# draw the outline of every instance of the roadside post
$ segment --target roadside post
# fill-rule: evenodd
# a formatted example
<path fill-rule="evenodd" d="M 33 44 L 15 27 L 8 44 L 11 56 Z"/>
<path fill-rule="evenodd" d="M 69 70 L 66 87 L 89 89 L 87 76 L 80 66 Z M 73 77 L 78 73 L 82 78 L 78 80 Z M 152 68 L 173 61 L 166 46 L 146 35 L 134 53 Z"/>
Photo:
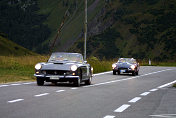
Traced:
<path fill-rule="evenodd" d="M 149 64 L 151 67 L 151 60 L 149 58 Z"/>

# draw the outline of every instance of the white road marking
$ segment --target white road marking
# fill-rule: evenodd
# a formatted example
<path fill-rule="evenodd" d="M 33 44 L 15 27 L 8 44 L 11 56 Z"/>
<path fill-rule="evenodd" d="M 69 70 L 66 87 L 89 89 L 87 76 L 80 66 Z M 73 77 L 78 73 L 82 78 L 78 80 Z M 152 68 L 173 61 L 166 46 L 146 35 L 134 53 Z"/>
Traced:
<path fill-rule="evenodd" d="M 108 115 L 103 118 L 115 118 L 115 116 Z"/>
<path fill-rule="evenodd" d="M 127 102 L 131 103 L 134 103 L 141 99 L 141 97 L 136 97 L 134 98 Z"/>
<path fill-rule="evenodd" d="M 151 93 L 149 92 L 145 92 L 139 95 L 144 96 L 145 96 Z"/>
<path fill-rule="evenodd" d="M 77 88 L 70 88 L 73 90 L 79 89 Z"/>
<path fill-rule="evenodd" d="M 66 91 L 64 90 L 60 90 L 56 91 L 57 93 Z"/>
<path fill-rule="evenodd" d="M 33 82 L 29 82 L 27 83 L 23 83 L 21 84 L 27 85 L 35 83 Z"/>
<path fill-rule="evenodd" d="M 108 84 L 122 81 L 129 80 L 137 77 L 134 77 L 125 79 L 110 81 L 96 84 L 85 86 L 84 85 L 85 88 L 90 87 L 98 86 Z"/>
<path fill-rule="evenodd" d="M 152 89 L 149 91 L 153 92 L 159 90 L 157 89 Z"/>
<path fill-rule="evenodd" d="M 35 97 L 39 97 L 48 95 L 50 93 L 44 93 L 42 94 L 34 95 Z"/>
<path fill-rule="evenodd" d="M 0 85 L 0 87 L 6 87 L 10 85 L 8 85 Z"/>
<path fill-rule="evenodd" d="M 154 74 L 166 71 L 172 70 L 174 69 L 167 69 L 159 71 L 158 71 L 146 74 L 140 76 L 145 76 Z"/>
<path fill-rule="evenodd" d="M 175 80 L 171 82 L 160 86 L 156 88 L 160 88 L 158 89 L 163 88 L 169 86 L 172 84 L 176 83 L 176 80 Z"/>
<path fill-rule="evenodd" d="M 9 84 L 12 86 L 17 86 L 22 84 Z"/>
<path fill-rule="evenodd" d="M 164 70 L 158 71 L 146 74 L 138 76 L 136 76 L 124 79 L 111 81 L 100 83 L 86 86 L 83 87 L 85 88 L 92 87 L 96 86 L 105 85 L 107 84 L 119 82 L 129 80 L 136 78 L 142 77 L 145 76 L 154 74 L 166 71 L 171 70 L 173 69 L 166 69 Z M 109 73 L 111 72 L 106 72 Z"/>
<path fill-rule="evenodd" d="M 8 103 L 13 103 L 25 100 L 23 99 L 18 99 L 14 100 L 8 101 Z"/>
<path fill-rule="evenodd" d="M 127 104 L 125 104 L 115 110 L 113 111 L 116 112 L 123 112 L 125 110 L 129 107 L 131 106 Z"/>
<path fill-rule="evenodd" d="M 176 114 L 162 114 L 158 115 L 150 115 L 150 116 L 155 117 L 159 117 L 162 118 L 160 117 L 167 118 L 176 118 Z"/>
<path fill-rule="evenodd" d="M 104 72 L 95 74 L 92 76 L 104 75 L 102 74 L 112 73 L 112 71 L 107 71 L 109 72 Z"/>

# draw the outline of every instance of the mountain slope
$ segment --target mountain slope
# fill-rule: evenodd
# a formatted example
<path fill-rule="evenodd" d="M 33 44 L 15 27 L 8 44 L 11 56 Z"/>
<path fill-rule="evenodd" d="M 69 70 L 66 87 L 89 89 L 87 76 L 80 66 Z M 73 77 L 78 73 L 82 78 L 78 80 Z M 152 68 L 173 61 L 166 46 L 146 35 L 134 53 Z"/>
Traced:
<path fill-rule="evenodd" d="M 176 44 L 176 13 L 176 1 L 172 0 L 140 0 L 115 0 L 108 3 L 104 8 L 104 13 L 96 18 L 100 21 L 96 23 L 98 24 L 108 26 L 108 28 L 97 35 L 90 36 L 87 43 L 88 47 L 87 51 L 89 56 L 96 56 L 100 58 L 106 57 L 104 58 L 110 59 L 120 57 L 133 57 L 142 59 L 146 59 L 150 58 L 157 61 L 176 60 L 176 48 L 174 44 Z M 74 51 L 83 52 L 83 42 L 84 41 L 80 40 L 69 50 Z M 89 33 L 91 32 L 89 29 Z"/>
<path fill-rule="evenodd" d="M 46 19 L 45 24 L 47 24 L 51 30 L 52 33 L 48 39 L 50 42 L 51 44 L 54 39 L 59 28 L 63 20 L 64 15 L 67 10 L 68 10 L 68 12 L 64 26 L 58 38 L 56 43 L 55 50 L 60 51 L 67 51 L 74 42 L 78 40 L 76 39 L 82 38 L 84 29 L 84 0 L 61 0 L 49 1 L 48 3 L 48 0 L 39 0 L 39 5 L 40 9 L 39 13 L 42 14 L 48 14 L 47 21 Z M 88 22 L 90 22 L 102 8 L 104 2 L 100 0 L 88 0 Z"/>
<path fill-rule="evenodd" d="M 1 36 L 0 37 L 0 56 L 12 56 L 12 55 L 16 56 L 31 55 L 36 55 L 36 54 L 24 48 L 9 40 Z"/>
<path fill-rule="evenodd" d="M 41 53 L 46 52 L 44 51 L 48 49 L 48 45 L 43 45 L 42 41 L 43 42 L 45 42 L 50 34 L 50 30 L 47 25 L 43 24 L 47 17 L 47 14 L 41 14 L 37 13 L 39 10 L 38 4 L 38 0 L 0 0 L 0 32 L 7 34 L 9 40 L 10 40 L 28 49 Z"/>
<path fill-rule="evenodd" d="M 120 57 L 133 57 L 142 59 L 146 59 L 150 58 L 157 61 L 172 60 L 176 60 L 176 48 L 174 44 L 176 44 L 176 1 L 174 0 L 88 0 L 88 29 L 87 52 L 88 56 L 95 56 L 99 58 L 105 58 L 110 59 Z M 28 49 L 41 53 L 48 53 L 51 45 L 63 20 L 64 14 L 68 11 L 64 25 L 54 47 L 54 51 L 67 51 L 83 53 L 84 16 L 84 0 L 54 0 L 50 1 L 46 0 L 14 0 L 10 2 L 7 0 L 2 0 L 0 3 L 0 23 L 0 31 L 8 35 L 9 39 L 19 44 Z"/>

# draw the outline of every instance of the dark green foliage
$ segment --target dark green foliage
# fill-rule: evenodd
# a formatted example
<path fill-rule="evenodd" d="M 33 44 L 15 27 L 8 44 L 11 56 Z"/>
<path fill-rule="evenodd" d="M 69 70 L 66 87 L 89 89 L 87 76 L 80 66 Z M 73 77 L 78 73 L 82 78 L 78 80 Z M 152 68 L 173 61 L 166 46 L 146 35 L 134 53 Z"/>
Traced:
<path fill-rule="evenodd" d="M 120 0 L 120 2 L 124 5 L 128 5 L 134 2 L 137 2 L 143 4 L 143 3 L 147 3 L 148 5 L 152 5 L 157 3 L 159 0 Z"/>
<path fill-rule="evenodd" d="M 105 57 L 106 59 L 115 58 L 120 56 L 129 57 L 134 57 L 142 59 L 144 58 L 148 59 L 149 58 L 160 61 L 167 60 L 175 60 L 176 58 L 176 10 L 176 0 L 105 0 L 99 1 L 96 5 L 96 7 L 92 4 L 96 0 L 89 0 L 88 6 L 92 5 L 91 7 L 92 11 L 88 13 L 88 30 L 92 27 L 91 24 L 94 24 L 93 29 L 95 33 L 91 34 L 91 37 L 88 37 L 87 43 L 87 52 L 88 56 L 95 56 L 101 59 Z M 49 42 L 52 41 L 61 22 L 62 22 L 64 13 L 68 8 L 68 18 L 66 21 L 61 33 L 62 34 L 61 39 L 54 48 L 60 51 L 65 47 L 69 48 L 71 47 L 70 51 L 79 52 L 83 53 L 84 47 L 84 41 L 82 36 L 73 47 L 72 47 L 65 43 L 75 39 L 81 34 L 81 30 L 83 26 L 84 8 L 84 1 L 78 0 L 64 0 L 52 1 L 52 4 L 46 5 L 49 1 L 45 0 L 39 0 L 41 10 L 39 10 L 38 0 L 0 0 L 0 29 L 1 35 L 29 49 L 31 49 L 41 53 L 46 53 L 49 47 Z M 51 29 L 52 35 L 48 38 L 50 34 L 50 29 L 42 23 L 48 24 Z M 14 47 L 13 46 L 14 50 L 19 50 Z M 90 35 L 88 31 L 88 36 Z M 93 10 L 92 7 L 95 7 Z"/>
<path fill-rule="evenodd" d="M 88 57 L 93 56 L 97 57 L 101 59 L 105 58 L 108 59 L 116 58 L 119 54 L 119 50 L 116 46 L 116 39 L 117 37 L 121 38 L 120 33 L 118 32 L 114 29 L 107 29 L 104 33 L 97 35 L 93 37 L 90 37 L 87 42 L 87 55 Z M 79 52 L 83 54 L 84 46 L 84 41 L 83 40 L 79 41 L 76 45 L 76 49 L 70 49 L 72 50 L 71 51 L 75 52 L 75 51 Z M 78 50 L 80 51 L 76 50 L 77 49 L 80 49 Z M 93 54 L 95 55 L 92 55 Z"/>
<path fill-rule="evenodd" d="M 120 1 L 123 5 L 127 5 L 133 2 L 133 0 L 120 0 Z"/>
<path fill-rule="evenodd" d="M 100 58 L 100 59 L 104 58 L 109 59 L 116 58 L 119 54 L 119 50 L 116 46 L 116 39 L 117 37 L 121 37 L 119 32 L 115 31 L 115 29 L 109 29 L 107 30 L 103 33 L 99 35 L 97 35 L 94 37 L 90 38 L 87 42 L 87 53 L 89 57 L 93 52 L 95 54 L 93 55 Z M 77 46 L 77 48 L 81 48 L 82 51 L 83 49 L 83 42 L 80 42 Z"/>
<path fill-rule="evenodd" d="M 175 14 L 176 10 L 175 9 L 175 13 L 174 11 L 167 12 L 169 13 L 164 13 L 163 15 L 159 15 L 156 20 L 156 22 L 158 29 L 159 32 L 162 32 L 167 29 L 171 27 L 176 27 L 176 12 Z"/>
<path fill-rule="evenodd" d="M 42 23 L 46 20 L 47 16 L 45 15 L 38 14 L 37 11 L 39 10 L 37 2 L 37 0 L 20 0 L 22 1 L 14 0 L 1 0 L 0 3 L 0 31 L 8 35 L 8 38 L 13 41 L 25 47 L 26 48 L 33 50 L 35 48 L 39 47 L 41 43 L 45 41 L 48 37 L 50 33 L 50 32 L 49 28 L 45 25 Z M 40 51 L 38 50 L 34 50 L 38 52 Z"/>
<path fill-rule="evenodd" d="M 159 44 L 162 45 L 164 45 L 162 49 L 159 50 L 158 49 L 158 53 L 160 53 L 160 55 L 153 56 L 153 59 L 156 61 L 167 60 L 173 60 L 175 57 L 176 53 L 176 49 L 174 44 L 176 44 L 176 13 L 176 7 L 175 9 L 176 3 L 171 2 L 162 1 L 164 7 L 152 9 L 148 10 L 147 9 L 143 11 L 143 15 L 146 15 L 151 16 L 147 18 L 149 19 L 137 15 L 137 14 L 129 16 L 126 16 L 123 20 L 125 23 L 133 25 L 133 28 L 129 29 L 129 32 L 134 35 L 135 35 L 140 45 L 147 44 L 147 50 L 151 50 L 150 51 L 154 50 L 155 46 Z M 136 53 L 132 53 L 133 56 L 139 58 L 147 58 L 148 54 L 147 53 L 149 52 L 145 52 L 137 51 Z M 151 5 L 158 3 L 160 1 L 156 1 L 144 0 L 140 2 L 142 5 L 142 2 Z"/>
<path fill-rule="evenodd" d="M 156 29 L 155 30 L 156 26 L 154 25 L 148 25 L 148 26 L 144 28 L 140 28 L 138 32 L 138 38 L 137 39 L 141 44 L 144 43 L 148 44 L 149 47 L 153 49 L 155 42 L 156 44 L 157 39 L 155 39 Z"/>
<path fill-rule="evenodd" d="M 123 18 L 121 17 L 130 13 L 130 11 L 129 11 L 125 8 L 120 8 L 116 10 L 113 17 L 114 17 L 115 21 L 116 20 Z"/>
<path fill-rule="evenodd" d="M 160 61 L 175 60 L 176 58 L 176 45 L 175 47 L 176 41 L 176 2 L 173 0 L 122 0 L 118 1 L 111 1 L 111 4 L 117 4 L 122 3 L 122 5 L 117 7 L 114 5 L 112 8 L 107 6 L 103 16 L 102 16 L 97 20 L 102 21 L 99 19 L 103 18 L 103 22 L 107 22 L 109 18 L 114 20 L 114 24 L 110 26 L 112 28 L 107 28 L 106 32 L 102 32 L 98 35 L 90 37 L 87 43 L 87 50 L 88 56 L 95 56 L 101 59 L 105 57 L 105 58 L 110 59 L 122 56 L 125 57 L 132 57 L 140 59 L 151 59 L 156 61 Z M 83 41 L 77 45 L 76 49 L 79 49 L 83 51 Z"/>

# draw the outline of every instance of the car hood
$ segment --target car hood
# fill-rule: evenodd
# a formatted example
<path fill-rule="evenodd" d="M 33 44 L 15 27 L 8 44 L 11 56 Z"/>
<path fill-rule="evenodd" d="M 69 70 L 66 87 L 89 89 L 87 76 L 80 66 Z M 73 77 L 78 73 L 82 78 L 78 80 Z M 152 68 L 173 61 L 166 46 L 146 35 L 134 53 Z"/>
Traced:
<path fill-rule="evenodd" d="M 79 66 L 79 64 L 75 63 L 43 63 L 42 65 L 42 69 L 40 70 L 70 70 L 70 67 L 73 65 L 75 65 Z"/>
<path fill-rule="evenodd" d="M 118 68 L 130 68 L 131 65 L 135 65 L 134 64 L 128 63 L 117 63 L 116 66 L 117 64 Z"/>

